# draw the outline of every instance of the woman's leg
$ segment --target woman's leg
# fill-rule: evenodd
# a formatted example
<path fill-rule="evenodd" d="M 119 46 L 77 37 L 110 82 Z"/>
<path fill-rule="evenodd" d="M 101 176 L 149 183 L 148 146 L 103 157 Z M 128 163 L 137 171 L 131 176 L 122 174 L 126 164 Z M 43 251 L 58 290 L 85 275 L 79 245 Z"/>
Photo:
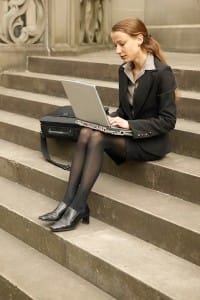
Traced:
<path fill-rule="evenodd" d="M 71 168 L 68 185 L 67 189 L 64 195 L 63 200 L 67 205 L 70 205 L 77 191 L 80 181 L 86 157 L 88 144 L 91 136 L 93 134 L 93 130 L 92 130 L 88 128 L 83 128 L 80 132 L 80 134 L 78 140 L 76 144 L 75 152 L 73 158 Z"/>
<path fill-rule="evenodd" d="M 79 183 L 81 176 L 83 165 L 84 165 L 85 157 L 87 150 L 87 145 L 91 135 L 93 131 L 89 129 L 85 128 L 83 128 L 80 133 L 79 138 L 76 145 L 76 148 L 72 164 L 72 166 L 69 179 L 68 187 L 66 191 L 63 199 L 54 210 L 43 215 L 38 217 L 43 221 L 56 221 L 61 218 L 67 208 L 71 203 L 76 193 Z"/>
<path fill-rule="evenodd" d="M 108 150 L 113 152 L 116 155 L 120 157 L 125 159 L 126 153 L 126 142 L 124 137 L 120 137 L 106 134 L 96 131 L 91 134 L 86 151 L 85 157 L 85 161 L 83 165 L 82 174 L 78 189 L 74 199 L 70 206 L 79 211 L 84 211 L 86 206 L 86 202 L 88 195 L 92 188 L 101 170 L 102 164 L 103 164 L 104 150 Z"/>
<path fill-rule="evenodd" d="M 60 220 L 51 226 L 50 225 L 51 230 L 56 232 L 61 231 L 70 230 L 74 229 L 80 220 L 86 223 L 89 223 L 89 210 L 86 204 L 87 199 L 88 195 L 98 176 L 102 167 L 104 150 L 114 151 L 112 152 L 122 158 L 125 158 L 126 154 L 126 142 L 125 138 L 108 135 L 101 133 L 97 131 L 93 131 L 88 140 L 87 148 L 85 148 L 84 159 L 81 164 L 82 167 L 77 180 L 72 181 L 76 184 L 77 192 L 73 188 L 73 193 L 75 193 L 75 197 Z"/>

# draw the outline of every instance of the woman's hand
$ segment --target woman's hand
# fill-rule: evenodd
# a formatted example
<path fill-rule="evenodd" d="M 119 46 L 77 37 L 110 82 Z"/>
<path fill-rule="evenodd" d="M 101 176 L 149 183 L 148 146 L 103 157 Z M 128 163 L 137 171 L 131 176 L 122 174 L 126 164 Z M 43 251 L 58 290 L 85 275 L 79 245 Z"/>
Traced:
<path fill-rule="evenodd" d="M 108 116 L 108 119 L 112 127 L 113 126 L 119 127 L 121 128 L 128 129 L 130 128 L 129 125 L 128 121 L 119 117 L 112 117 Z"/>

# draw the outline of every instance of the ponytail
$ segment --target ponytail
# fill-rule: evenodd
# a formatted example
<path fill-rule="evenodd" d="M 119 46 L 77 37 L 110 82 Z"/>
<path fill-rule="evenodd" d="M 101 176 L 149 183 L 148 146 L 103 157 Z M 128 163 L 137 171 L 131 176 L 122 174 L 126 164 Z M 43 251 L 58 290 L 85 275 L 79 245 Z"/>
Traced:
<path fill-rule="evenodd" d="M 167 63 L 162 51 L 160 45 L 151 35 L 145 36 L 143 34 L 144 39 L 142 44 L 141 47 L 141 48 L 145 49 L 148 53 L 150 53 L 155 56 L 161 61 L 166 64 Z"/>

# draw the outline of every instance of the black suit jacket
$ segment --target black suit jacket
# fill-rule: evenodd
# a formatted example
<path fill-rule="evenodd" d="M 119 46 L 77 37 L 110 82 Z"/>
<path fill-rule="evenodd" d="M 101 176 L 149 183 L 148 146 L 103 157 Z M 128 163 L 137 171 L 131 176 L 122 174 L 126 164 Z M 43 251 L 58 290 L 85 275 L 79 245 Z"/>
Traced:
<path fill-rule="evenodd" d="M 156 69 L 154 70 L 146 70 L 144 74 L 138 80 L 138 86 L 134 94 L 133 110 L 130 105 L 127 96 L 128 80 L 129 80 L 124 72 L 123 64 L 119 69 L 119 107 L 116 114 L 128 121 L 133 134 L 133 139 L 136 139 L 140 146 L 147 152 L 161 157 L 170 151 L 170 146 L 168 133 L 175 127 L 176 119 L 175 91 L 176 87 L 175 79 L 171 68 L 163 63 L 154 56 L 154 61 Z M 134 151 L 134 149 L 129 149 L 129 151 Z"/>

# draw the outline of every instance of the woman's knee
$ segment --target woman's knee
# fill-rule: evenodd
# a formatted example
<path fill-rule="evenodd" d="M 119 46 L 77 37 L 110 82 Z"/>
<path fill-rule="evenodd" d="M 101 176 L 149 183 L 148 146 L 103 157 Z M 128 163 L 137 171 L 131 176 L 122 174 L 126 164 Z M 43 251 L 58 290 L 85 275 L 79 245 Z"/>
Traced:
<path fill-rule="evenodd" d="M 80 131 L 78 142 L 78 143 L 82 143 L 87 144 L 92 134 L 93 130 L 89 128 L 82 128 Z"/>
<path fill-rule="evenodd" d="M 98 145 L 103 145 L 104 143 L 104 133 L 97 131 L 93 131 L 93 132 L 90 138 L 90 143 L 89 145 L 93 147 L 93 146 Z"/>

